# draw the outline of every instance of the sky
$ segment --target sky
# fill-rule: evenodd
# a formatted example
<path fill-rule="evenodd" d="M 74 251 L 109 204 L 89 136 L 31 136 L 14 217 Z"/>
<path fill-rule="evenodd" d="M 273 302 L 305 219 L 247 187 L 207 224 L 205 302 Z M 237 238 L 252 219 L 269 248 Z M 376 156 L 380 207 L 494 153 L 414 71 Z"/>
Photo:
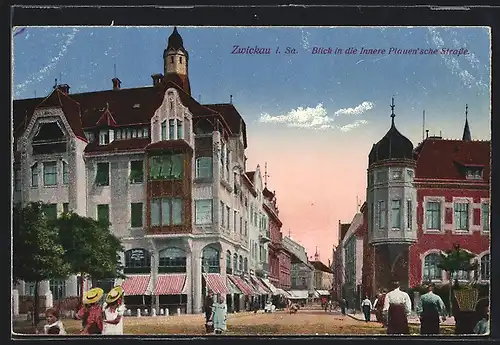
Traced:
<path fill-rule="evenodd" d="M 305 246 L 309 256 L 314 255 L 317 246 L 320 259 L 325 263 L 331 258 L 333 245 L 337 245 L 338 222 L 349 223 L 366 196 L 366 172 L 369 152 L 372 145 L 382 138 L 390 126 L 390 98 L 394 97 L 397 128 L 416 145 L 421 141 L 424 125 L 422 113 L 426 112 L 425 128 L 432 135 L 441 135 L 445 138 L 461 138 L 465 117 L 465 104 L 468 104 L 468 117 L 473 139 L 490 140 L 490 33 L 488 28 L 474 27 L 372 27 L 368 28 L 340 27 L 251 28 L 237 27 L 178 27 L 189 55 L 189 75 L 193 97 L 202 103 L 228 103 L 230 97 L 247 124 L 248 148 L 247 171 L 255 170 L 257 165 L 268 167 L 268 188 L 276 193 L 284 233 Z M 40 27 L 14 28 L 13 37 L 13 98 L 18 99 L 50 95 L 55 79 L 70 85 L 72 93 L 106 90 L 112 87 L 111 79 L 116 75 L 122 82 L 122 89 L 152 85 L 151 74 L 163 73 L 162 55 L 173 27 Z M 272 54 L 233 54 L 234 47 L 269 48 Z M 313 54 L 314 48 L 332 48 L 332 54 Z M 359 54 L 362 49 L 386 49 L 376 54 Z M 389 52 L 390 48 L 408 51 L 399 53 Z M 348 54 L 348 48 L 358 49 L 356 53 Z M 443 49 L 457 49 L 445 55 Z M 342 49 L 342 54 L 334 54 L 336 48 Z M 287 46 L 294 54 L 285 54 Z M 419 54 L 433 49 L 433 54 Z M 409 49 L 418 53 L 409 55 Z"/>

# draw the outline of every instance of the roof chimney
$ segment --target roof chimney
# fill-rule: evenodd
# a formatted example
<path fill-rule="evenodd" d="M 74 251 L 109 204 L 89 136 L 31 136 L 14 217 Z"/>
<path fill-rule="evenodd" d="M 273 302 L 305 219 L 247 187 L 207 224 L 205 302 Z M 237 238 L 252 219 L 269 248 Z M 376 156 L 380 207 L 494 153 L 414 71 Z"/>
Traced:
<path fill-rule="evenodd" d="M 58 84 L 54 86 L 54 89 L 58 89 L 60 91 L 65 94 L 69 94 L 69 92 L 70 86 L 67 84 Z"/>
<path fill-rule="evenodd" d="M 163 74 L 154 74 L 152 75 L 151 75 L 153 82 L 153 86 L 155 86 L 161 83 L 161 82 L 163 78 Z"/>
<path fill-rule="evenodd" d="M 119 79 L 116 77 L 112 79 L 113 86 L 113 90 L 120 90 L 121 83 L 120 79 Z"/>

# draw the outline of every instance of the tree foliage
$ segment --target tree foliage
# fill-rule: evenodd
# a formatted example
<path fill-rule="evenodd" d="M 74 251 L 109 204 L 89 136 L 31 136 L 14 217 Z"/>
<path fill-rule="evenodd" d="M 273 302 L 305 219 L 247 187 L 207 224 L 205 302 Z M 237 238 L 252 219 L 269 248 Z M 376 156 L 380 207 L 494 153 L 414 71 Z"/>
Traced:
<path fill-rule="evenodd" d="M 477 269 L 477 262 L 472 260 L 475 258 L 475 255 L 469 251 L 460 247 L 461 245 L 455 244 L 453 248 L 445 252 L 441 252 L 438 267 L 439 268 L 447 272 L 449 277 L 450 282 L 449 287 L 449 314 L 452 315 L 453 314 L 452 301 L 452 283 L 453 273 L 460 271 L 464 271 L 469 272 Z"/>
<path fill-rule="evenodd" d="M 56 222 L 59 233 L 60 241 L 64 249 L 64 260 L 70 264 L 72 273 L 79 274 L 96 279 L 122 277 L 122 267 L 120 258 L 120 254 L 123 250 L 120 240 L 110 232 L 109 224 L 97 221 L 88 217 L 83 217 L 75 213 L 65 213 L 58 218 Z"/>
<path fill-rule="evenodd" d="M 14 280 L 21 280 L 29 282 L 35 282 L 34 319 L 36 325 L 38 322 L 38 286 L 41 281 L 58 278 L 65 278 L 69 273 L 69 266 L 63 258 L 64 250 L 59 241 L 57 228 L 45 216 L 42 211 L 43 203 L 39 202 L 33 202 L 23 207 L 19 206 L 15 206 L 13 212 L 13 272 Z"/>
<path fill-rule="evenodd" d="M 462 248 L 458 245 L 455 245 L 452 249 L 440 254 L 440 258 L 439 262 L 438 267 L 449 273 L 451 278 L 453 273 L 460 271 L 464 271 L 469 272 L 475 270 L 477 267 L 477 263 L 472 261 L 475 257 L 475 255 L 469 251 Z"/>

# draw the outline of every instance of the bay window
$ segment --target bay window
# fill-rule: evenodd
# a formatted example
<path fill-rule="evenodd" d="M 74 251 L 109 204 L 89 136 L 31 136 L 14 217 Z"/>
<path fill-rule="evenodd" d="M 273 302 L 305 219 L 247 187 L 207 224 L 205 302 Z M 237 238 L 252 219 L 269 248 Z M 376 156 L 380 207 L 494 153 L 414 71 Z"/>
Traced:
<path fill-rule="evenodd" d="M 184 200 L 181 198 L 156 198 L 151 200 L 150 208 L 151 210 L 150 218 L 151 222 L 151 226 L 155 227 L 156 226 L 183 225 L 184 207 Z"/>
<path fill-rule="evenodd" d="M 184 171 L 184 156 L 181 154 L 172 154 L 168 155 L 164 155 L 152 156 L 150 160 L 150 168 L 149 175 L 151 180 L 171 180 L 182 179 Z"/>

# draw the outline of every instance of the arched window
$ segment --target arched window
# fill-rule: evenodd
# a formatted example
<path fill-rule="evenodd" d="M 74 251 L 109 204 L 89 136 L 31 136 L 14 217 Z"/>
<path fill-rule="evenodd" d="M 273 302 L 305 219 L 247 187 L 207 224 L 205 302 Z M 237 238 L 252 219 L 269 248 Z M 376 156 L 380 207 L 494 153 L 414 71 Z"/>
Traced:
<path fill-rule="evenodd" d="M 149 251 L 145 249 L 141 248 L 135 248 L 129 250 L 125 252 L 125 263 L 124 272 L 125 274 L 130 273 L 151 273 L 151 255 Z"/>
<path fill-rule="evenodd" d="M 243 272 L 243 258 L 240 254 L 239 259 L 239 271 Z"/>
<path fill-rule="evenodd" d="M 482 256 L 480 262 L 480 279 L 483 280 L 489 280 L 490 278 L 491 263 L 490 262 L 490 254 L 486 254 Z"/>
<path fill-rule="evenodd" d="M 235 274 L 238 270 L 238 256 L 235 252 L 233 259 L 233 271 Z"/>
<path fill-rule="evenodd" d="M 230 274 L 232 273 L 231 258 L 231 252 L 228 250 L 227 249 L 226 256 L 226 273 Z"/>
<path fill-rule="evenodd" d="M 439 258 L 440 260 L 440 255 L 437 253 L 430 253 L 424 258 L 424 262 L 423 273 L 422 277 L 424 281 L 442 280 L 442 270 L 438 268 Z"/>
<path fill-rule="evenodd" d="M 248 273 L 248 258 L 245 257 L 244 260 L 244 272 Z"/>
<path fill-rule="evenodd" d="M 182 273 L 186 272 L 186 253 L 183 249 L 175 247 L 169 247 L 164 249 L 159 252 L 159 262 L 158 273 Z"/>
<path fill-rule="evenodd" d="M 210 247 L 206 247 L 203 251 L 202 259 L 202 263 L 203 273 L 220 273 L 220 255 L 218 250 L 214 248 Z"/>

